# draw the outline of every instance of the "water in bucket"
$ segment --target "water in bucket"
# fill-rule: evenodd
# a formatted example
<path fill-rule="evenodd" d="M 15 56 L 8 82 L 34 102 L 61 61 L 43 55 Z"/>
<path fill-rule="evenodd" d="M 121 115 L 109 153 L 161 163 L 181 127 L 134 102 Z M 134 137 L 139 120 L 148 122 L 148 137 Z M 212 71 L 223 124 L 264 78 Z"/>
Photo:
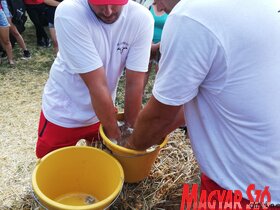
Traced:
<path fill-rule="evenodd" d="M 68 194 L 64 194 L 59 196 L 54 200 L 62 204 L 69 205 L 77 206 L 90 205 L 95 203 L 98 202 L 98 199 L 94 196 L 84 193 L 66 193 Z"/>
<path fill-rule="evenodd" d="M 35 193 L 34 197 L 40 205 L 50 210 L 102 210 L 110 206 L 121 192 L 124 176 L 122 167 L 117 160 L 107 153 L 97 148 L 81 146 L 71 146 L 58 149 L 48 154 L 38 161 L 32 175 L 32 186 Z"/>

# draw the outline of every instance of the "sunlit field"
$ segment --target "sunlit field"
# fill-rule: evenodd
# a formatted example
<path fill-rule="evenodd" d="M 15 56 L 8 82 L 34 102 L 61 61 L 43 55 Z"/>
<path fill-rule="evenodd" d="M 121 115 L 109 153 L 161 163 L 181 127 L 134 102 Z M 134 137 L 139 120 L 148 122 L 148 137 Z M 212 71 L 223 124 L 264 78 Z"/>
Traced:
<path fill-rule="evenodd" d="M 34 199 L 31 184 L 31 179 L 32 173 L 37 161 L 35 154 L 35 148 L 37 133 L 37 127 L 40 111 L 42 90 L 47 79 L 50 67 L 54 59 L 52 48 L 37 48 L 36 43 L 35 32 L 32 24 L 28 21 L 23 36 L 32 55 L 31 60 L 21 60 L 22 53 L 16 44 L 14 51 L 16 66 L 10 67 L 4 59 L 0 65 L 0 121 L 1 125 L 0 130 L 0 207 L 1 210 L 11 209 L 12 210 L 23 209 L 39 209 L 39 205 Z M 148 178 L 136 184 L 125 184 L 119 197 L 111 208 L 114 209 L 179 209 L 182 192 L 183 183 L 199 183 L 199 170 L 191 148 L 189 140 L 182 130 L 178 129 L 170 135 L 168 144 L 162 150 Z M 119 85 L 118 94 L 116 105 L 120 110 L 123 108 L 124 84 L 124 79 L 122 78 Z M 155 77 L 153 73 L 145 90 L 143 106 L 151 95 L 152 86 Z"/>

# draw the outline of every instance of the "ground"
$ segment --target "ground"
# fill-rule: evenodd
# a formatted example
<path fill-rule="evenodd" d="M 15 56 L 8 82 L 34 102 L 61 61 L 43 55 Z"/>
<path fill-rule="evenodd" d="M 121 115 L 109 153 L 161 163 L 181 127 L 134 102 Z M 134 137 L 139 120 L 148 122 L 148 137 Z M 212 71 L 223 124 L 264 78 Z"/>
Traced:
<path fill-rule="evenodd" d="M 37 48 L 34 29 L 31 23 L 28 21 L 26 30 L 23 35 L 29 49 L 31 50 L 32 58 L 28 61 L 20 59 L 21 53 L 16 44 L 14 49 L 16 60 L 16 67 L 11 67 L 4 62 L 0 67 L 0 147 L 0 209 L 6 210 L 29 209 L 38 209 L 38 205 L 32 195 L 31 179 L 32 173 L 37 161 L 35 154 L 35 148 L 37 132 L 37 126 L 40 112 L 41 102 L 41 96 L 44 85 L 48 77 L 49 70 L 54 58 L 52 52 L 52 48 Z M 199 170 L 192 152 L 189 140 L 180 129 L 178 129 L 170 135 L 168 144 L 162 150 L 148 178 L 136 184 L 125 184 L 121 194 L 112 207 L 114 209 L 179 209 L 183 184 L 199 182 Z M 123 103 L 123 79 L 121 82 L 116 103 L 119 108 L 122 109 Z M 144 103 L 147 101 L 150 96 L 154 77 L 152 77 L 146 89 Z"/>

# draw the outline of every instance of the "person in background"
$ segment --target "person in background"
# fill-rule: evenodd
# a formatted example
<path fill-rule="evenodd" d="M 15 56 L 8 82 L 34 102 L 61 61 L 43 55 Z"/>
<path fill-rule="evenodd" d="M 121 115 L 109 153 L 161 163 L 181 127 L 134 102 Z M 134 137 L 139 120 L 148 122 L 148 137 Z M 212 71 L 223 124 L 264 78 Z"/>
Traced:
<path fill-rule="evenodd" d="M 145 87 L 147 83 L 149 78 L 150 73 L 153 67 L 154 67 L 156 72 L 158 71 L 158 63 L 160 58 L 160 54 L 159 50 L 161 37 L 164 24 L 168 15 L 163 10 L 161 11 L 160 12 L 155 1 L 148 7 L 150 11 L 154 18 L 155 23 L 154 24 L 154 31 L 152 44 L 151 49 L 151 53 L 148 71 L 146 74 L 145 83 Z"/>
<path fill-rule="evenodd" d="M 58 51 L 58 46 L 56 36 L 54 24 L 54 18 L 56 7 L 64 0 L 44 0 L 44 2 L 47 6 L 48 5 L 47 15 L 48 17 L 48 23 L 50 34 L 52 40 L 54 52 L 55 56 L 56 55 Z"/>
<path fill-rule="evenodd" d="M 4 12 L 10 25 L 10 31 L 13 36 L 14 36 L 17 42 L 22 50 L 23 54 L 23 59 L 27 59 L 31 58 L 31 56 L 30 52 L 27 48 L 23 38 L 19 32 L 18 31 L 15 25 L 13 24 L 12 19 L 12 15 L 9 10 L 8 5 L 6 0 L 1 0 L 1 2 L 3 9 Z"/>
<path fill-rule="evenodd" d="M 36 153 L 38 159 L 57 148 L 74 145 L 81 139 L 87 140 L 88 144 L 98 139 L 98 128 L 102 122 L 107 138 L 120 140 L 120 132 L 117 122 L 114 102 L 119 79 L 125 67 L 125 77 L 126 81 L 125 88 L 124 118 L 127 126 L 133 127 L 137 116 L 142 107 L 142 97 L 145 73 L 148 68 L 153 31 L 153 17 L 145 7 L 133 1 L 123 0 L 74 0 L 61 2 L 56 10 L 55 19 L 56 32 L 59 49 L 57 56 L 51 68 L 49 78 L 45 86 L 42 99 L 42 110 L 39 123 Z"/>
<path fill-rule="evenodd" d="M 178 123 L 177 118 L 182 107 L 188 127 L 188 131 L 193 149 L 202 173 L 201 180 L 201 189 L 208 195 L 216 190 L 236 197 L 234 190 L 240 190 L 243 196 L 238 203 L 240 209 L 245 209 L 248 204 L 255 201 L 256 195 L 253 191 L 258 190 L 264 191 L 268 186 L 262 205 L 267 201 L 275 205 L 280 204 L 280 128 L 280 93 L 279 72 L 280 60 L 280 5 L 278 0 L 259 1 L 251 0 L 246 1 L 240 0 L 215 1 L 201 0 L 191 1 L 157 0 L 157 5 L 166 12 L 171 12 L 166 22 L 163 32 L 160 51 L 162 56 L 159 63 L 159 69 L 155 82 L 151 99 L 140 113 L 135 125 L 133 134 L 126 144 L 127 148 L 143 150 L 155 144 L 160 144 L 164 136 L 173 130 Z M 220 200 L 213 195 L 211 202 L 212 209 L 219 209 Z M 254 183 L 254 188 L 248 195 L 247 188 Z M 271 205 L 268 209 L 278 209 Z M 211 209 L 208 204 L 206 209 Z"/>
<path fill-rule="evenodd" d="M 47 34 L 44 28 L 43 21 L 43 20 L 47 18 L 43 16 L 47 15 L 45 13 L 46 9 L 46 5 L 44 4 L 44 0 L 24 0 L 25 6 L 26 6 L 26 10 L 30 19 L 34 25 L 35 26 L 37 42 L 37 45 L 41 47 L 49 47 L 51 46 L 48 35 Z"/>
<path fill-rule="evenodd" d="M 12 46 L 9 37 L 9 26 L 10 26 L 8 21 L 3 10 L 3 8 L 1 2 L 0 3 L 0 42 L 2 46 L 6 52 L 7 53 L 8 63 L 11 65 L 15 65 L 13 58 Z M 2 58 L 1 61 L 0 63 L 2 63 Z"/>
<path fill-rule="evenodd" d="M 150 73 L 154 67 L 156 74 L 158 70 L 158 63 L 160 59 L 160 42 L 164 25 L 168 16 L 168 13 L 161 9 L 157 7 L 156 1 L 147 0 L 144 4 L 144 6 L 148 8 L 152 14 L 154 18 L 155 24 L 154 22 L 154 27 L 153 40 L 151 48 L 151 53 L 148 71 L 145 76 L 145 86 L 147 85 L 149 78 Z M 187 128 L 185 124 L 184 123 L 178 127 L 182 130 L 183 130 L 185 135 L 187 135 Z"/>

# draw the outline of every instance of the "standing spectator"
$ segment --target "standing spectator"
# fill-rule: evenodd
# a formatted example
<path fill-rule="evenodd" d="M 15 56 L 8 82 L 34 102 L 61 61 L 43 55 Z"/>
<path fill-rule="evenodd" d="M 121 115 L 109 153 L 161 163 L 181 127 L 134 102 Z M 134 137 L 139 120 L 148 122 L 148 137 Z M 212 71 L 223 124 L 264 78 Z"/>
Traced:
<path fill-rule="evenodd" d="M 74 145 L 81 139 L 86 139 L 89 143 L 98 138 L 99 123 L 102 123 L 108 138 L 118 139 L 121 135 L 117 123 L 114 103 L 118 82 L 122 72 L 126 67 L 125 104 L 124 112 L 126 124 L 132 128 L 142 105 L 142 96 L 144 85 L 144 79 L 148 66 L 153 29 L 153 18 L 149 11 L 143 6 L 133 1 L 123 0 L 65 0 L 56 8 L 55 24 L 59 50 L 51 69 L 49 78 L 45 86 L 42 101 L 42 110 L 39 124 L 36 154 L 39 158 L 56 149 L 67 146 Z"/>
<path fill-rule="evenodd" d="M 6 52 L 7 54 L 8 62 L 10 65 L 14 65 L 15 63 L 13 59 L 12 45 L 11 44 L 9 37 L 9 26 L 10 26 L 8 21 L 3 10 L 1 3 L 0 4 L 0 42 L 2 46 Z M 2 63 L 2 60 L 1 61 Z"/>
<path fill-rule="evenodd" d="M 54 50 L 54 54 L 56 55 L 58 51 L 58 47 L 56 35 L 54 24 L 54 18 L 56 7 L 64 0 L 44 0 L 45 4 L 48 5 L 47 15 L 48 17 L 48 25 L 52 41 Z"/>
<path fill-rule="evenodd" d="M 149 75 L 153 67 L 154 67 L 156 72 L 158 71 L 158 63 L 160 58 L 160 54 L 159 50 L 160 46 L 160 42 L 163 28 L 167 17 L 168 16 L 163 10 L 159 10 L 155 1 L 148 7 L 150 11 L 154 18 L 155 23 L 154 24 L 154 31 L 152 44 L 151 49 L 151 54 L 150 59 L 148 72 L 146 74 L 145 83 L 145 87 L 148 81 Z"/>
<path fill-rule="evenodd" d="M 44 28 L 43 21 L 44 20 L 46 19 L 46 13 L 45 15 L 46 9 L 46 5 L 44 4 L 44 0 L 24 0 L 25 6 L 26 4 L 26 9 L 29 17 L 33 23 L 36 31 L 37 45 L 43 47 L 49 47 L 51 46 L 47 33 L 46 33 Z"/>
<path fill-rule="evenodd" d="M 272 206 L 267 209 L 279 209 L 280 199 L 280 99 L 280 73 L 279 69 L 280 63 L 280 7 L 279 0 L 256 1 L 252 0 L 232 0 L 220 1 L 198 0 L 192 1 L 182 0 L 172 9 L 171 4 L 177 0 L 157 0 L 157 4 L 167 12 L 171 11 L 164 28 L 160 49 L 162 54 L 152 96 L 144 109 L 139 115 L 132 136 L 128 142 L 126 147 L 143 150 L 154 144 L 159 144 L 162 138 L 175 128 L 177 116 L 181 116 L 179 110 L 183 107 L 191 143 L 202 173 L 201 180 L 201 189 L 208 194 L 214 195 L 211 200 L 212 209 L 221 209 L 221 201 L 214 191 L 222 192 L 240 200 L 239 209 L 248 209 L 247 205 L 255 200 L 258 191 L 269 187 L 263 201 L 257 200 L 257 206 L 259 201 L 263 204 L 271 198 Z M 255 193 L 245 191 L 252 183 L 255 187 Z M 241 191 L 243 199 L 237 194 L 233 194 L 236 189 Z M 226 208 L 235 209 L 236 204 L 231 202 L 232 206 Z"/>
<path fill-rule="evenodd" d="M 5 14 L 10 25 L 10 31 L 11 33 L 14 37 L 18 43 L 23 52 L 23 59 L 29 59 L 31 56 L 29 51 L 26 47 L 26 45 L 23 38 L 19 32 L 18 33 L 17 27 L 13 24 L 12 19 L 12 14 L 10 13 L 8 5 L 6 0 L 1 0 L 1 3 Z"/>

